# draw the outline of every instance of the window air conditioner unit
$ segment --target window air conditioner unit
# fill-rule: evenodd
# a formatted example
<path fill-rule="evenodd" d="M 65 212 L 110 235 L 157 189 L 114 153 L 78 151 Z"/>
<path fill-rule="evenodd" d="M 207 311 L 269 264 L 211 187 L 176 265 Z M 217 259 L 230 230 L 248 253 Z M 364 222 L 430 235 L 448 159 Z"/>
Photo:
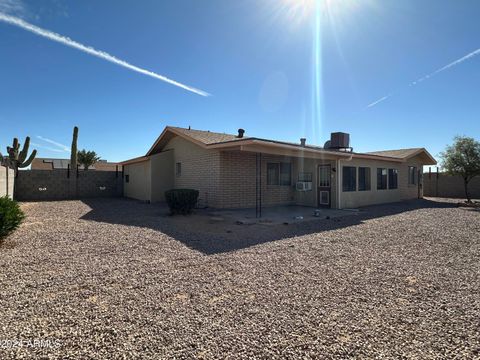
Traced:
<path fill-rule="evenodd" d="M 312 182 L 297 182 L 296 185 L 296 190 L 299 191 L 307 191 L 312 190 Z"/>

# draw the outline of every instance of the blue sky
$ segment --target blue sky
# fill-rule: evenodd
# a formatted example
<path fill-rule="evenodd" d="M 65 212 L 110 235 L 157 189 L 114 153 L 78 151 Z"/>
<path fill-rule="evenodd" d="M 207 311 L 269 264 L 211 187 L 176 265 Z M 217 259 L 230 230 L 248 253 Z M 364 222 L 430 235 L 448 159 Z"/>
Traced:
<path fill-rule="evenodd" d="M 106 160 L 119 161 L 144 154 L 165 126 L 170 125 L 233 133 L 241 126 L 247 135 L 293 141 L 305 136 L 308 143 L 323 144 L 331 131 L 349 131 L 355 152 L 425 146 L 435 157 L 457 133 L 480 138 L 480 100 L 478 87 L 480 83 L 480 56 L 472 56 L 415 85 L 414 81 L 430 74 L 480 48 L 480 1 L 345 0 L 329 1 L 287 0 L 201 1 L 191 0 L 161 1 L 49 1 L 0 0 L 0 12 L 105 52 L 131 64 L 212 94 L 203 96 L 37 35 L 4 21 L 0 21 L 0 144 L 3 153 L 13 137 L 30 135 L 41 157 L 70 157 L 63 147 L 48 141 L 70 146 L 73 125 L 80 126 L 79 147 L 94 150 Z M 390 95 L 387 99 L 369 107 L 371 103 Z"/>

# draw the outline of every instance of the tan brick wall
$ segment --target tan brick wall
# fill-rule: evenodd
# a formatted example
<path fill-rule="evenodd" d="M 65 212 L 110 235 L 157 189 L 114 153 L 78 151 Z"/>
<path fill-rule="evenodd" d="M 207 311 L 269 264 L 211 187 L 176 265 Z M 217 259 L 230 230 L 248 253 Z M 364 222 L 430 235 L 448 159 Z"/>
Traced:
<path fill-rule="evenodd" d="M 220 207 L 219 195 L 220 175 L 220 152 L 213 150 L 205 149 L 182 138 L 177 136 L 168 142 L 163 150 L 173 150 L 173 165 L 170 171 L 172 172 L 174 188 L 190 188 L 199 190 L 199 201 L 200 205 L 207 205 L 211 207 Z M 181 163 L 181 175 L 177 177 L 176 170 L 176 163 Z"/>
<path fill-rule="evenodd" d="M 256 191 L 256 155 L 253 153 L 231 151 L 233 152 L 220 152 L 220 183 L 221 187 L 220 198 L 220 206 L 226 208 L 240 208 L 255 207 Z M 286 157 L 262 154 L 262 167 L 261 171 L 262 189 L 262 206 L 269 206 L 294 203 L 294 191 L 293 187 L 295 178 L 293 162 L 292 158 Z M 267 162 L 288 162 L 292 163 L 292 182 L 291 186 L 272 185 L 267 185 Z"/>

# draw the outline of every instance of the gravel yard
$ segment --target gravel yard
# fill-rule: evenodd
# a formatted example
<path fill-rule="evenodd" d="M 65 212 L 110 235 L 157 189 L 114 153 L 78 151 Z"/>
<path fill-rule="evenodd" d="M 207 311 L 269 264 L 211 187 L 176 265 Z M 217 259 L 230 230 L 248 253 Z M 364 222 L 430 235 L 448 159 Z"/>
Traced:
<path fill-rule="evenodd" d="M 25 223 L 0 246 L 0 359 L 35 358 L 88 359 L 235 358 L 412 358 L 417 359 L 480 358 L 480 211 L 458 208 L 448 203 L 428 200 L 372 207 L 348 217 L 277 226 L 209 222 L 208 218 L 166 217 L 160 207 L 123 199 L 22 203 L 27 216 Z"/>

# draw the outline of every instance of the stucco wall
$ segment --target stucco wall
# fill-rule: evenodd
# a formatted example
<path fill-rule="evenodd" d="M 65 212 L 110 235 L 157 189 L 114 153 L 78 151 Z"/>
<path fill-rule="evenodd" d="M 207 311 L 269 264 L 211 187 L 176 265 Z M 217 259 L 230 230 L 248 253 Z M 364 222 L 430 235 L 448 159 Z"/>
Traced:
<path fill-rule="evenodd" d="M 408 185 L 408 166 L 415 166 L 422 171 L 422 166 L 418 160 L 414 158 L 406 163 L 389 162 L 361 159 L 354 159 L 350 161 L 341 161 L 340 169 L 340 208 L 353 208 L 370 205 L 384 203 L 395 202 L 408 199 L 414 199 L 418 197 L 418 185 Z M 377 168 L 398 169 L 398 189 L 391 189 L 377 190 Z M 344 192 L 342 186 L 343 166 L 352 166 L 357 167 L 357 191 L 351 192 Z M 371 167 L 371 191 L 358 191 L 358 167 Z"/>
<path fill-rule="evenodd" d="M 150 160 L 141 162 L 127 165 L 124 166 L 124 196 L 130 198 L 136 199 L 144 201 L 151 201 L 151 164 Z M 127 174 L 129 177 L 129 183 L 126 182 L 126 178 Z"/>
<path fill-rule="evenodd" d="M 173 165 L 171 169 L 171 173 L 173 177 L 173 183 L 175 188 L 189 188 L 199 190 L 199 203 L 201 206 L 220 207 L 219 195 L 220 175 L 220 152 L 213 150 L 205 149 L 178 136 L 170 140 L 163 150 L 173 150 Z M 176 163 L 181 163 L 181 175 L 176 175 Z"/>
<path fill-rule="evenodd" d="M 165 191 L 172 189 L 174 186 L 174 150 L 169 150 L 150 156 L 151 168 L 151 202 L 158 202 L 165 201 Z"/>
<path fill-rule="evenodd" d="M 3 197 L 8 195 L 10 198 L 13 198 L 15 175 L 14 170 L 7 167 L 1 166 L 0 167 L 0 197 Z"/>
<path fill-rule="evenodd" d="M 336 208 L 336 173 L 334 167 L 336 171 L 336 166 L 335 161 L 326 160 L 310 159 L 306 158 L 304 159 L 298 158 L 300 159 L 294 159 L 294 185 L 298 178 L 298 173 L 303 172 L 312 173 L 312 191 L 295 191 L 295 203 L 299 205 L 317 207 L 318 203 L 318 165 L 331 165 L 331 207 Z"/>

